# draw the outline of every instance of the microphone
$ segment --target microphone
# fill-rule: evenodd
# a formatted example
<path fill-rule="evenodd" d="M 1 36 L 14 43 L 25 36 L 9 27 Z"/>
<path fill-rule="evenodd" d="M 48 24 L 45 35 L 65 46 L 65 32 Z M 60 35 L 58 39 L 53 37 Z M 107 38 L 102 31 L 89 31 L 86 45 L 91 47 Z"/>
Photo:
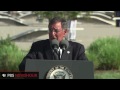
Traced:
<path fill-rule="evenodd" d="M 57 39 L 53 39 L 51 42 L 51 46 L 54 51 L 58 52 L 59 45 L 59 41 Z"/>
<path fill-rule="evenodd" d="M 59 60 L 58 54 L 59 52 L 58 51 L 59 45 L 59 41 L 57 39 L 53 39 L 51 42 L 51 46 L 53 50 L 53 57 L 55 60 Z"/>
<path fill-rule="evenodd" d="M 69 47 L 69 43 L 68 40 L 62 40 L 60 43 L 60 47 L 63 51 Z"/>
<path fill-rule="evenodd" d="M 57 39 L 53 39 L 51 42 L 51 47 L 53 50 L 53 59 L 55 60 L 59 60 L 58 54 L 59 52 L 58 51 L 59 45 L 59 41 Z"/>

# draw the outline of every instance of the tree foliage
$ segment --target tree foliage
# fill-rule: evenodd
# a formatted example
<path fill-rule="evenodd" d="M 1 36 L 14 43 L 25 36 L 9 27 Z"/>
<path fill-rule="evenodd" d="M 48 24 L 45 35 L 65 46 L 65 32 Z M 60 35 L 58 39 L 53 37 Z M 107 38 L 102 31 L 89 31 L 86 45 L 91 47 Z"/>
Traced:
<path fill-rule="evenodd" d="M 69 20 L 76 19 L 78 14 L 79 15 L 80 15 L 84 12 L 85 12 L 84 16 L 89 16 L 89 15 L 91 11 L 34 11 L 33 13 L 41 16 L 39 17 L 42 18 L 46 18 L 50 20 L 51 18 L 56 17 L 62 17 L 68 20 L 69 18 Z"/>

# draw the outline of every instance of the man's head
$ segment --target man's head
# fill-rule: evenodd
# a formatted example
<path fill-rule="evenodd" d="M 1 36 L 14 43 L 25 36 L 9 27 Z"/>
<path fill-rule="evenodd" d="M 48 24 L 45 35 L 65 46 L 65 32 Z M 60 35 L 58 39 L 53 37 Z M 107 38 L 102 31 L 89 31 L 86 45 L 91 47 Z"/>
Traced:
<path fill-rule="evenodd" d="M 67 28 L 68 24 L 67 26 L 67 21 L 65 19 L 57 17 L 56 17 L 52 19 L 51 19 L 48 26 L 49 30 L 49 38 L 50 40 L 57 39 L 59 42 L 63 40 L 64 37 L 65 39 L 65 35 L 66 36 L 68 32 Z"/>

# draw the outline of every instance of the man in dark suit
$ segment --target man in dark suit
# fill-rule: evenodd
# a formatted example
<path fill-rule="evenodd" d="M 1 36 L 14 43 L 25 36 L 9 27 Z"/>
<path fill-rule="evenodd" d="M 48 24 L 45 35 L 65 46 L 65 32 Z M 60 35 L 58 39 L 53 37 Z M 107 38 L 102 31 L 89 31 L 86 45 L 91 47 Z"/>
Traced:
<path fill-rule="evenodd" d="M 68 33 L 67 21 L 64 19 L 56 17 L 56 18 L 51 19 L 48 26 L 49 30 L 49 39 L 38 41 L 33 43 L 31 48 L 29 52 L 24 58 L 22 62 L 20 63 L 19 68 L 20 71 L 24 71 L 25 69 L 26 58 L 27 59 L 35 59 L 44 60 L 42 59 L 47 60 L 57 60 L 55 59 L 62 60 L 88 60 L 86 56 L 85 55 L 85 50 L 83 45 L 79 43 L 70 41 L 68 41 L 69 45 L 64 51 L 65 52 L 62 52 L 60 59 L 54 57 L 53 50 L 51 47 L 51 41 L 55 39 L 60 43 L 64 38 L 65 40 L 65 38 Z"/>

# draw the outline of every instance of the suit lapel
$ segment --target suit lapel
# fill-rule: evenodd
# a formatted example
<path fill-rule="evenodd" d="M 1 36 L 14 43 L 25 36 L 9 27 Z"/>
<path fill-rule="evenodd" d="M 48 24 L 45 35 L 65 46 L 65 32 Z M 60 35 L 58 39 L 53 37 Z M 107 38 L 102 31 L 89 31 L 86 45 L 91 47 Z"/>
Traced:
<path fill-rule="evenodd" d="M 69 45 L 68 49 L 65 50 L 62 55 L 61 60 L 71 60 L 72 58 L 72 47 L 70 46 Z"/>

